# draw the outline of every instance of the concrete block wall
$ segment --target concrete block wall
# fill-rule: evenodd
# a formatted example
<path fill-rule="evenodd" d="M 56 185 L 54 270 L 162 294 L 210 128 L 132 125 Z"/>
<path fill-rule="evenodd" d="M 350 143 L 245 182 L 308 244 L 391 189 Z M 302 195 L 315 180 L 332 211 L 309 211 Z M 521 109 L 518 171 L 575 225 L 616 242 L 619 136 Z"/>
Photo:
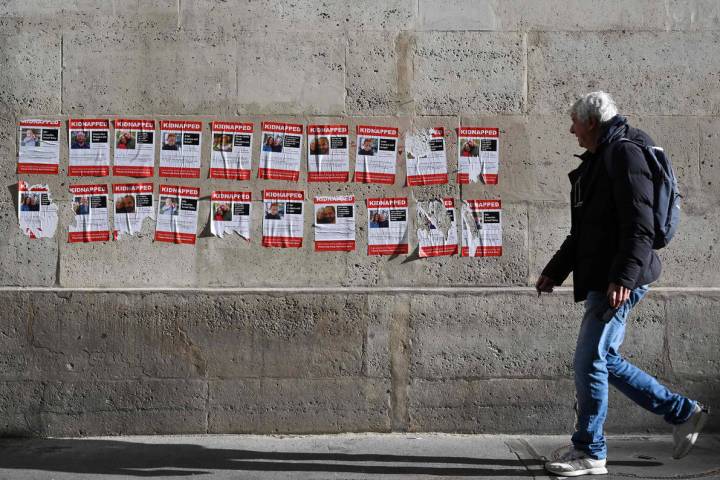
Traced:
<path fill-rule="evenodd" d="M 662 253 L 665 275 L 632 317 L 623 353 L 678 390 L 720 408 L 720 354 L 717 350 L 720 259 L 720 3 L 692 0 L 587 1 L 453 0 L 322 1 L 22 0 L 0 2 L 0 196 L 0 435 L 85 435 L 131 433 L 414 431 L 546 433 L 570 431 L 573 418 L 572 352 L 581 311 L 567 287 L 538 300 L 532 287 L 537 274 L 565 236 L 569 224 L 567 172 L 576 165 L 577 143 L 568 130 L 567 107 L 576 95 L 598 88 L 613 93 L 623 113 L 670 151 L 685 194 L 683 225 L 671 247 Z M 207 140 L 210 120 L 326 122 L 391 124 L 405 131 L 432 126 L 446 127 L 450 171 L 457 169 L 455 128 L 461 125 L 497 126 L 501 129 L 500 185 L 405 187 L 402 158 L 396 185 L 306 184 L 258 180 L 239 182 L 207 179 L 210 152 L 204 148 L 202 179 L 177 181 L 202 188 L 198 245 L 192 247 L 153 243 L 151 220 L 138 236 L 104 244 L 67 244 L 65 231 L 71 217 L 66 132 L 62 131 L 60 176 L 17 176 L 15 123 L 24 118 L 113 117 L 130 115 L 158 119 L 178 117 L 203 120 Z M 504 209 L 504 256 L 496 259 L 367 257 L 365 208 L 358 208 L 358 250 L 352 254 L 312 252 L 312 220 L 306 215 L 306 246 L 296 251 L 260 247 L 260 208 L 254 208 L 252 240 L 211 238 L 207 226 L 209 193 L 214 189 L 250 189 L 257 200 L 265 187 L 304 189 L 307 195 L 352 193 L 361 201 L 372 196 L 502 198 Z M 61 225 L 54 239 L 31 241 L 17 229 L 16 184 L 19 179 L 48 184 L 61 211 Z M 668 431 L 663 422 L 613 392 L 608 432 Z M 256 139 L 253 167 L 256 174 L 260 146 Z M 128 180 L 110 177 L 97 183 Z"/>

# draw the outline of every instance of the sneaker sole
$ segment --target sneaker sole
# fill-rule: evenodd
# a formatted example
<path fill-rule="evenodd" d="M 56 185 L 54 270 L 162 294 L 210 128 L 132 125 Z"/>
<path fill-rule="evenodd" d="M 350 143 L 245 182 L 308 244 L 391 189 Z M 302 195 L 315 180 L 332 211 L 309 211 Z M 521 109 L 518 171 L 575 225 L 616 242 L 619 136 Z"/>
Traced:
<path fill-rule="evenodd" d="M 545 467 L 546 471 L 555 475 L 565 477 L 573 477 L 585 475 L 601 475 L 609 473 L 606 467 L 599 467 L 587 469 L 571 471 L 556 471 L 549 468 Z"/>
<path fill-rule="evenodd" d="M 701 412 L 700 417 L 692 435 L 690 441 L 682 443 L 681 446 L 682 448 L 677 451 L 673 452 L 673 459 L 680 459 L 688 455 L 691 450 L 696 442 L 699 435 L 706 423 L 709 416 L 706 412 Z"/>

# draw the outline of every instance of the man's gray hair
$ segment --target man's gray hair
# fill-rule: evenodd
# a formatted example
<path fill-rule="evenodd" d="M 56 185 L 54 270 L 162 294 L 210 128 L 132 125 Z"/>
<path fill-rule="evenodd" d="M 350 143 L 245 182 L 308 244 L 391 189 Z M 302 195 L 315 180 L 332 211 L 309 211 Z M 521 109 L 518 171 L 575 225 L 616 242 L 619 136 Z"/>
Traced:
<path fill-rule="evenodd" d="M 600 124 L 604 124 L 618 114 L 616 104 L 610 95 L 602 91 L 597 91 L 583 95 L 575 101 L 570 110 L 570 114 L 576 116 L 582 123 L 587 123 L 590 118 L 597 120 Z"/>

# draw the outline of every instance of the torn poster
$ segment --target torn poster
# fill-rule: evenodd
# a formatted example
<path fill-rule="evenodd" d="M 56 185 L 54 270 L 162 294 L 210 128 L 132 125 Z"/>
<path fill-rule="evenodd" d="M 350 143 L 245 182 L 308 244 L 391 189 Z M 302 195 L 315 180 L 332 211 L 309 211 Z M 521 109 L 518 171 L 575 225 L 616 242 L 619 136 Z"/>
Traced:
<path fill-rule="evenodd" d="M 355 227 L 355 196 L 319 196 L 314 198 L 315 218 L 315 251 L 319 252 L 330 251 L 354 251 L 356 246 Z"/>
<path fill-rule="evenodd" d="M 263 232 L 262 245 L 266 247 L 297 248 L 302 247 L 304 222 L 303 215 L 304 191 L 276 190 L 264 190 L 263 195 Z"/>
<path fill-rule="evenodd" d="M 161 185 L 160 190 L 155 236 L 155 241 L 182 244 L 196 244 L 196 238 L 200 189 L 196 187 L 169 185 Z"/>
<path fill-rule="evenodd" d="M 458 234 L 455 216 L 455 203 L 453 198 L 445 198 L 441 201 L 437 200 L 417 203 L 417 220 L 418 224 L 417 233 L 419 244 L 419 257 L 448 256 L 458 254 Z"/>
<path fill-rule="evenodd" d="M 18 184 L 18 210 L 19 226 L 22 232 L 32 239 L 41 238 L 49 238 L 54 236 L 57 227 L 58 219 L 58 210 L 57 205 L 53 203 L 50 194 L 49 189 L 47 185 L 36 185 L 30 186 L 27 182 L 21 181 Z"/>
<path fill-rule="evenodd" d="M 246 240 L 250 240 L 251 208 L 251 192 L 217 191 L 213 191 L 211 195 L 210 224 L 212 234 L 221 238 L 227 233 L 234 232 Z"/>
<path fill-rule="evenodd" d="M 141 230 L 143 222 L 145 218 L 154 218 L 153 192 L 153 183 L 133 183 L 129 184 L 113 184 L 112 189 L 114 196 L 114 209 L 115 207 L 113 238 L 117 241 L 123 234 L 133 235 Z"/>
<path fill-rule="evenodd" d="M 199 178 L 201 163 L 201 139 L 202 123 L 198 121 L 176 120 L 160 121 L 160 128 L 161 142 L 159 171 L 160 177 L 191 178 Z"/>
<path fill-rule="evenodd" d="M 108 212 L 108 187 L 105 183 L 101 185 L 70 185 L 69 189 L 72 194 L 72 206 L 75 217 L 74 223 L 69 226 L 68 243 L 83 242 L 110 241 L 110 234 Z"/>
<path fill-rule="evenodd" d="M 364 183 L 394 184 L 396 175 L 397 153 L 397 147 L 399 132 L 397 128 L 380 126 L 361 126 L 357 126 L 357 152 L 355 170 L 355 182 Z"/>
<path fill-rule="evenodd" d="M 69 119 L 69 157 L 68 176 L 108 176 L 110 172 L 109 119 Z"/>
<path fill-rule="evenodd" d="M 262 122 L 262 144 L 258 178 L 293 181 L 298 181 L 300 168 L 302 147 L 303 125 L 278 122 Z"/>
<path fill-rule="evenodd" d="M 409 186 L 448 184 L 447 161 L 444 136 L 444 129 L 440 127 L 430 129 L 406 135 L 405 150 L 406 154 L 407 184 Z"/>
<path fill-rule="evenodd" d="M 18 140 L 19 138 L 17 173 L 21 174 L 58 174 L 60 153 L 59 144 L 59 130 L 61 126 L 61 121 L 47 120 L 26 120 L 19 122 L 18 128 Z"/>
<path fill-rule="evenodd" d="M 459 127 L 458 132 L 458 166 L 457 183 L 464 184 L 481 181 L 486 184 L 498 184 L 499 152 L 499 128 L 469 127 Z"/>
<path fill-rule="evenodd" d="M 347 125 L 308 125 L 308 182 L 347 182 L 349 178 L 349 161 L 348 138 L 349 129 Z"/>
<path fill-rule="evenodd" d="M 115 131 L 114 140 L 114 159 L 113 174 L 117 176 L 125 176 L 143 178 L 154 176 L 155 152 L 155 121 L 143 119 L 115 119 L 114 124 Z"/>
<path fill-rule="evenodd" d="M 371 198 L 366 200 L 368 211 L 368 255 L 393 255 L 409 253 L 408 232 L 408 202 L 406 197 L 399 198 Z"/>
<path fill-rule="evenodd" d="M 462 244 L 461 255 L 473 257 L 490 257 L 502 255 L 502 239 L 501 200 L 468 200 L 463 203 L 461 216 L 462 220 Z"/>
<path fill-rule="evenodd" d="M 212 140 L 211 161 L 209 177 L 212 178 L 238 180 L 249 180 L 251 176 L 252 144 L 254 123 L 233 122 L 213 121 L 211 125 Z"/>

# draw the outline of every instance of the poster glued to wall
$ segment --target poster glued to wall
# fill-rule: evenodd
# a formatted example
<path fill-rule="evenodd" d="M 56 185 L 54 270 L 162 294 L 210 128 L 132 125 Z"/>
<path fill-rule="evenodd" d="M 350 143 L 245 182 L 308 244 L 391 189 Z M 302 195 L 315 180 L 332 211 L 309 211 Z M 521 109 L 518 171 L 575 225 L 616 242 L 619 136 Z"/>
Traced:
<path fill-rule="evenodd" d="M 212 142 L 211 157 L 211 163 L 209 173 L 209 178 L 237 180 L 249 180 L 251 176 L 252 144 L 254 127 L 253 123 L 214 121 L 211 125 Z"/>
<path fill-rule="evenodd" d="M 414 135 L 407 135 L 405 146 L 407 175 L 406 180 L 408 186 L 447 184 L 448 180 L 447 160 L 444 135 L 445 135 L 444 127 L 436 127 Z"/>
<path fill-rule="evenodd" d="M 461 255 L 471 257 L 497 257 L 502 256 L 502 237 L 501 200 L 465 200 L 462 207 L 462 244 Z"/>
<path fill-rule="evenodd" d="M 278 180 L 298 181 L 300 172 L 303 134 L 305 127 L 301 124 L 295 124 L 279 122 L 262 122 L 262 142 L 260 162 L 258 173 L 258 178 Z"/>
<path fill-rule="evenodd" d="M 302 247 L 304 223 L 303 207 L 304 203 L 304 192 L 289 190 L 263 190 L 263 232 L 262 245 L 265 247 L 298 248 Z"/>
<path fill-rule="evenodd" d="M 114 124 L 114 156 L 113 175 L 141 178 L 145 178 L 154 176 L 155 154 L 155 121 L 144 119 L 115 119 Z"/>
<path fill-rule="evenodd" d="M 108 176 L 110 172 L 109 119 L 70 119 L 68 136 L 69 148 L 69 157 L 68 176 Z"/>
<path fill-rule="evenodd" d="M 202 123 L 198 121 L 178 120 L 160 121 L 160 133 L 161 139 L 159 173 L 160 177 L 179 178 L 199 178 L 201 165 L 201 141 Z"/>
<path fill-rule="evenodd" d="M 211 195 L 210 222 L 212 234 L 217 237 L 223 238 L 224 234 L 234 232 L 246 240 L 250 240 L 251 213 L 251 192 L 219 191 L 213 191 Z"/>
<path fill-rule="evenodd" d="M 196 187 L 169 185 L 160 185 L 155 236 L 155 241 L 180 244 L 195 244 L 197 236 L 198 205 L 200 193 L 200 189 Z"/>
<path fill-rule="evenodd" d="M 458 165 L 457 184 L 465 184 L 481 181 L 486 184 L 498 184 L 499 156 L 499 128 L 473 127 L 459 127 L 458 132 Z"/>
<path fill-rule="evenodd" d="M 368 212 L 368 255 L 396 255 L 409 253 L 408 232 L 408 202 L 406 197 L 398 197 L 394 198 L 371 198 L 366 200 Z"/>
<path fill-rule="evenodd" d="M 458 234 L 455 212 L 455 198 L 443 198 L 445 199 L 426 202 L 417 202 L 417 235 L 419 243 L 419 257 L 423 258 L 430 257 L 456 255 L 459 249 Z"/>
<path fill-rule="evenodd" d="M 348 125 L 308 125 L 308 182 L 347 182 L 349 178 L 349 151 L 348 147 L 349 137 Z"/>
<path fill-rule="evenodd" d="M 57 227 L 58 219 L 58 207 L 52 201 L 49 189 L 47 185 L 30 185 L 24 181 L 18 182 L 18 211 L 19 227 L 22 232 L 31 239 L 46 238 L 50 238 L 54 236 Z"/>
<path fill-rule="evenodd" d="M 18 123 L 18 147 L 17 174 L 58 174 L 60 153 L 59 144 L 59 130 L 61 126 L 61 121 L 49 120 L 25 120 Z"/>
<path fill-rule="evenodd" d="M 72 206 L 74 214 L 74 222 L 69 226 L 68 243 L 85 242 L 110 241 L 110 235 L 108 209 L 108 185 L 70 185 L 69 189 L 72 195 Z"/>
<path fill-rule="evenodd" d="M 363 183 L 394 184 L 396 175 L 397 153 L 399 130 L 395 127 L 359 125 L 357 129 L 357 150 L 354 182 Z"/>
<path fill-rule="evenodd" d="M 315 243 L 314 248 L 316 252 L 339 251 L 347 252 L 354 251 L 356 247 L 355 196 L 319 196 L 314 198 L 314 213 Z"/>
<path fill-rule="evenodd" d="M 143 222 L 145 218 L 154 218 L 153 187 L 153 183 L 127 183 L 123 184 L 113 184 L 112 188 L 114 199 L 114 220 L 113 239 L 118 240 L 124 235 L 133 235 L 139 232 L 142 228 Z"/>

